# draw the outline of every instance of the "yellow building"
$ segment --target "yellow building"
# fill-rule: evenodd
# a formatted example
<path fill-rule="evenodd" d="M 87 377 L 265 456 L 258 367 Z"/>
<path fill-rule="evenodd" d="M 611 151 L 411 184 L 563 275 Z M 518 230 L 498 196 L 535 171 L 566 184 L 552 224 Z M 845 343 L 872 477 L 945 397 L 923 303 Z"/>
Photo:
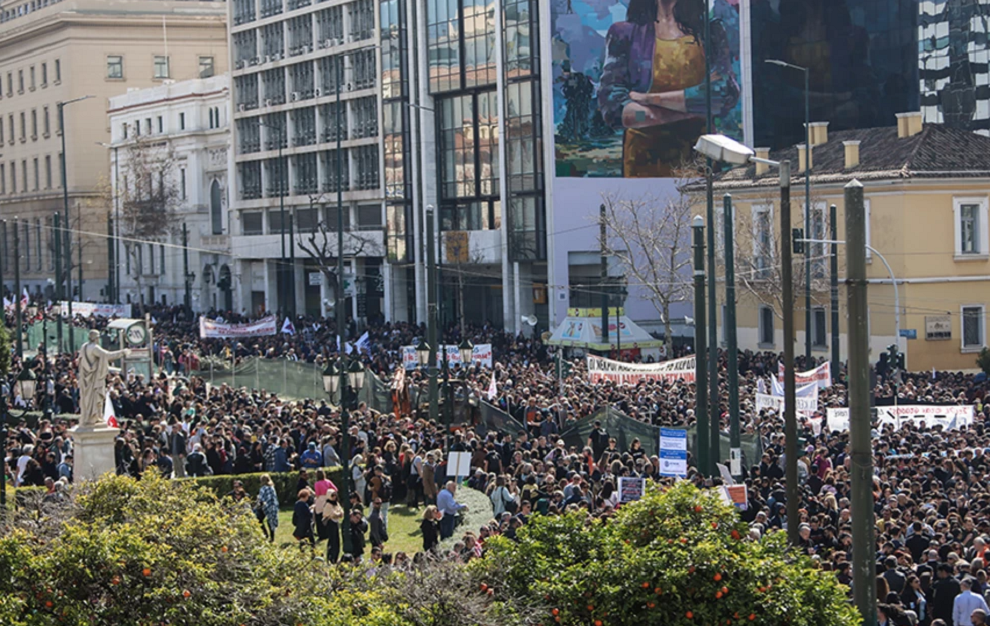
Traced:
<path fill-rule="evenodd" d="M 100 301 L 109 274 L 106 242 L 110 154 L 104 144 L 110 141 L 107 112 L 109 98 L 137 89 L 227 72 L 226 3 L 217 1 L 149 0 L 26 0 L 4 3 L 0 13 L 0 209 L 0 218 L 7 221 L 7 240 L 2 242 L 5 285 L 13 290 L 13 230 L 16 224 L 19 234 L 21 281 L 24 289 L 54 299 L 53 214 L 62 211 L 64 202 L 61 176 L 62 136 L 58 118 L 58 102 L 74 102 L 64 107 L 68 198 L 72 237 L 72 284 L 76 299 Z M 160 118 L 154 123 L 148 119 L 142 135 L 172 132 Z M 81 298 L 79 276 L 83 281 Z"/>
<path fill-rule="evenodd" d="M 975 356 L 987 342 L 987 314 L 990 303 L 990 138 L 938 125 L 923 124 L 920 113 L 899 114 L 898 126 L 828 133 L 828 123 L 812 123 L 810 239 L 830 239 L 829 224 L 830 205 L 837 207 L 837 240 L 846 239 L 843 187 L 855 178 L 864 185 L 867 220 L 867 243 L 879 254 L 867 253 L 872 360 L 896 340 L 895 296 L 890 274 L 878 254 L 886 259 L 896 280 L 900 306 L 901 351 L 906 352 L 906 364 L 909 370 L 975 370 Z M 738 342 L 741 350 L 783 350 L 779 266 L 781 233 L 778 171 L 766 165 L 755 164 L 734 169 L 717 177 L 715 186 L 719 308 L 719 341 L 724 344 L 723 194 L 730 194 L 733 200 Z M 832 333 L 829 286 L 831 245 L 811 243 L 806 248 L 812 269 L 812 332 L 813 356 L 829 358 Z M 792 228 L 802 228 L 805 209 L 805 147 L 800 145 L 773 153 L 757 148 L 757 155 L 777 161 L 790 160 L 792 170 Z M 804 256 L 794 255 L 796 355 L 805 354 Z M 838 245 L 840 348 L 842 361 L 846 360 L 847 336 L 844 245 Z M 704 215 L 704 193 L 694 204 L 694 213 Z"/>

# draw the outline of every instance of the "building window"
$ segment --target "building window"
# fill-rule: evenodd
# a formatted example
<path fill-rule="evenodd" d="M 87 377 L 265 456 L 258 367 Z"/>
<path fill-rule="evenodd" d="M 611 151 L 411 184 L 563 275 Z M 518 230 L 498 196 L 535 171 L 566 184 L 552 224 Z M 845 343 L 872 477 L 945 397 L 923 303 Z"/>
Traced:
<path fill-rule="evenodd" d="M 985 345 L 985 309 L 983 305 L 966 305 L 961 308 L 961 320 L 962 352 L 976 352 L 981 350 Z"/>
<path fill-rule="evenodd" d="M 23 70 L 18 70 L 18 93 L 23 94 L 25 88 L 24 79 L 24 75 Z"/>
<path fill-rule="evenodd" d="M 163 277 L 166 273 L 165 252 L 165 246 L 163 244 L 159 246 L 159 263 L 160 273 Z M 163 304 L 165 296 L 163 293 Z"/>
<path fill-rule="evenodd" d="M 122 124 L 122 138 L 126 140 L 127 138 L 128 140 L 128 128 L 129 126 L 126 122 Z"/>
<path fill-rule="evenodd" d="M 812 347 L 823 348 L 827 347 L 827 333 L 826 310 L 822 307 L 815 307 L 812 312 Z"/>
<path fill-rule="evenodd" d="M 211 185 L 210 198 L 212 234 L 217 235 L 223 234 L 222 221 L 222 197 L 221 188 L 218 181 L 214 180 Z"/>
<path fill-rule="evenodd" d="M 179 122 L 180 130 L 185 130 L 185 113 L 180 111 L 179 116 Z"/>
<path fill-rule="evenodd" d="M 31 115 L 31 136 L 32 140 L 36 140 L 38 133 L 38 125 L 37 110 L 32 108 Z"/>
<path fill-rule="evenodd" d="M 160 134 L 164 133 L 164 131 L 163 116 L 157 116 L 157 123 L 158 133 Z"/>
<path fill-rule="evenodd" d="M 30 70 L 30 77 L 29 90 L 34 91 L 36 87 L 36 76 L 35 67 L 31 65 Z"/>
<path fill-rule="evenodd" d="M 26 113 L 22 111 L 20 114 L 20 125 L 21 129 L 20 138 L 21 142 L 25 142 L 27 138 L 27 132 Z"/>
<path fill-rule="evenodd" d="M 55 76 L 54 79 L 55 83 L 61 83 L 61 69 L 60 60 L 56 59 L 54 62 L 54 72 Z"/>
<path fill-rule="evenodd" d="M 50 155 L 45 155 L 45 189 L 52 189 L 52 176 L 51 159 Z"/>
<path fill-rule="evenodd" d="M 180 168 L 180 192 L 182 201 L 187 199 L 186 168 Z"/>
<path fill-rule="evenodd" d="M 242 213 L 242 233 L 247 236 L 254 235 L 263 235 L 263 213 L 259 211 L 254 212 L 246 212 Z"/>
<path fill-rule="evenodd" d="M 955 254 L 957 258 L 984 258 L 988 255 L 987 236 L 987 214 L 988 202 L 986 198 L 954 198 L 955 246 Z"/>
<path fill-rule="evenodd" d="M 772 347 L 774 344 L 774 313 L 772 308 L 768 306 L 761 306 L 759 310 L 759 343 L 761 347 Z"/>
<path fill-rule="evenodd" d="M 753 256 L 753 267 L 748 269 L 752 271 L 753 278 L 764 280 L 771 278 L 773 263 L 774 249 L 772 205 L 752 205 Z"/>
<path fill-rule="evenodd" d="M 34 158 L 32 163 L 33 167 L 33 184 L 34 182 L 33 190 L 38 191 L 40 187 L 40 173 L 39 162 L 38 158 Z"/>
<path fill-rule="evenodd" d="M 25 158 L 21 163 L 22 188 L 22 192 L 27 192 L 29 188 L 28 185 L 28 170 L 27 161 Z"/>
<path fill-rule="evenodd" d="M 43 269 L 43 257 L 42 234 L 42 227 L 40 219 L 35 219 L 35 232 L 36 254 L 36 269 L 40 271 Z"/>
<path fill-rule="evenodd" d="M 0 164 L 0 194 L 6 194 L 6 168 L 4 164 Z"/>
<path fill-rule="evenodd" d="M 166 79 L 170 77 L 169 68 L 169 57 L 162 55 L 154 55 L 153 76 L 154 79 Z"/>
<path fill-rule="evenodd" d="M 13 73 L 8 71 L 7 76 L 7 97 L 13 97 Z"/>
<path fill-rule="evenodd" d="M 17 161 L 11 161 L 10 167 L 11 193 L 16 195 L 17 191 L 16 162 Z"/>
<path fill-rule="evenodd" d="M 214 76 L 215 69 L 214 68 L 214 56 L 199 56 L 199 78 L 208 78 Z"/>
<path fill-rule="evenodd" d="M 47 75 L 47 63 L 41 63 L 41 87 L 47 87 L 48 80 Z"/>
<path fill-rule="evenodd" d="M 43 136 L 47 138 L 50 136 L 50 122 L 49 109 L 47 105 L 43 109 Z"/>
<path fill-rule="evenodd" d="M 123 70 L 123 57 L 118 55 L 107 56 L 107 79 L 124 79 Z"/>

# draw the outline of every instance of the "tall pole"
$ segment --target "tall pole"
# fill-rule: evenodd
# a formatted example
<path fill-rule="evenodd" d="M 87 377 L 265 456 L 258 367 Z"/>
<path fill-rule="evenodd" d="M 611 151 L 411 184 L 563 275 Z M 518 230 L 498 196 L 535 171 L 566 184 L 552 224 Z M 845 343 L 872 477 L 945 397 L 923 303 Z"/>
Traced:
<path fill-rule="evenodd" d="M 790 161 L 782 161 L 779 167 L 780 171 L 781 214 L 780 221 L 781 261 L 784 357 L 785 376 L 784 385 L 785 456 L 786 460 L 785 474 L 786 492 L 787 536 L 792 545 L 797 545 L 799 540 L 798 524 L 799 497 L 797 463 L 797 437 L 795 371 L 793 270 L 792 259 Z"/>
<path fill-rule="evenodd" d="M 108 283 L 106 293 L 106 301 L 113 304 L 115 288 L 114 285 L 116 281 L 115 247 L 114 226 L 112 214 L 108 210 L 107 215 L 107 231 L 108 237 L 107 256 L 109 269 L 108 274 Z"/>
<path fill-rule="evenodd" d="M 704 219 L 697 215 L 692 222 L 694 259 L 695 334 L 695 354 L 696 364 L 695 368 L 696 382 L 695 398 L 696 404 L 696 430 L 697 452 L 696 467 L 703 476 L 710 475 L 709 458 L 709 441 L 707 435 L 709 429 L 708 410 L 708 372 L 706 360 L 706 336 L 707 328 L 705 322 L 706 310 L 705 306 Z"/>
<path fill-rule="evenodd" d="M 120 276 L 121 272 L 120 267 L 120 243 L 119 230 L 120 226 L 119 189 L 120 182 L 119 173 L 119 164 L 118 151 L 119 147 L 115 145 L 114 150 L 114 223 L 116 235 L 113 243 L 114 247 L 115 271 L 115 283 L 112 303 L 120 304 Z"/>
<path fill-rule="evenodd" d="M 730 472 L 734 478 L 742 478 L 742 471 L 738 381 L 738 359 L 736 313 L 736 291 L 734 275 L 734 249 L 733 245 L 734 217 L 731 194 L 725 194 L 723 198 L 725 285 L 725 327 L 727 367 L 727 383 L 729 398 L 730 442 Z"/>
<path fill-rule="evenodd" d="M 812 150 L 810 124 L 810 97 L 809 84 L 810 72 L 809 68 L 803 68 L 804 75 L 805 103 L 806 162 L 805 175 L 805 189 L 804 236 L 809 239 L 812 235 L 810 228 L 811 219 L 810 196 L 810 181 L 812 169 Z M 805 292 L 805 342 L 806 368 L 812 369 L 812 339 L 811 335 L 812 317 L 811 294 L 811 247 L 806 243 L 804 258 L 805 282 L 804 288 Z"/>
<path fill-rule="evenodd" d="M 187 318 L 191 319 L 192 310 L 191 307 L 191 292 L 188 249 L 188 230 L 185 221 L 182 226 L 183 263 L 184 279 L 184 305 L 186 312 Z"/>
<path fill-rule="evenodd" d="M 830 237 L 832 241 L 830 259 L 831 331 L 831 373 L 833 380 L 837 380 L 840 373 L 841 362 L 840 357 L 839 326 L 839 299 L 838 276 L 838 246 L 837 213 L 836 204 L 831 204 L 829 218 L 830 224 Z"/>
<path fill-rule="evenodd" d="M 20 273 L 20 245 L 19 238 L 20 224 L 18 218 L 15 216 L 13 229 L 14 251 L 14 295 L 15 317 L 15 336 L 16 344 L 15 349 L 18 357 L 23 357 L 22 334 L 22 317 L 21 296 Z"/>
<path fill-rule="evenodd" d="M 875 528 L 873 503 L 873 467 L 870 407 L 868 305 L 867 297 L 864 189 L 860 181 L 853 180 L 844 187 L 847 254 L 847 302 L 849 318 L 848 389 L 850 413 L 851 473 L 851 499 L 853 550 L 853 588 L 854 604 L 859 610 L 865 626 L 876 626 Z"/>
<path fill-rule="evenodd" d="M 61 244 L 62 236 L 61 231 L 60 214 L 56 211 L 53 217 L 53 226 L 54 230 L 53 234 L 54 246 L 55 268 L 55 291 L 57 327 L 57 354 L 61 354 L 63 349 L 63 323 L 61 311 L 61 303 L 63 299 L 62 264 L 62 248 Z M 5 221 L 4 224 L 4 233 L 6 226 Z M 5 233 L 4 240 L 6 241 Z"/>
<path fill-rule="evenodd" d="M 283 316 L 288 316 L 288 291 L 289 287 L 287 277 L 286 239 L 285 234 L 286 228 L 284 198 L 285 194 L 284 183 L 285 176 L 283 158 L 284 121 L 278 125 L 278 168 L 279 180 L 278 187 L 279 191 L 280 225 L 281 256 L 278 274 L 281 281 L 279 293 L 282 300 L 280 304 Z M 339 106 L 339 85 L 338 87 L 338 108 Z"/>
<path fill-rule="evenodd" d="M 295 317 L 296 305 L 295 270 L 295 255 L 294 234 L 295 208 L 291 208 L 289 218 L 289 255 L 290 261 L 288 270 L 289 300 L 289 311 L 291 311 L 293 317 Z"/>
<path fill-rule="evenodd" d="M 718 370 L 718 358 L 716 300 L 716 276 L 713 180 L 713 160 L 706 158 L 706 206 L 708 281 L 708 353 L 710 424 L 710 465 L 709 470 L 713 475 L 717 475 L 715 464 L 720 460 L 719 430 L 720 426 L 720 396 Z M 714 133 L 712 111 L 711 54 L 705 53 L 705 64 L 706 133 L 710 134 Z M 711 18 L 709 6 L 706 2 L 704 13 L 704 43 L 706 50 L 711 50 Z"/>
<path fill-rule="evenodd" d="M 61 149 L 62 153 L 61 164 L 61 179 L 63 191 L 64 231 L 64 253 L 66 262 L 63 275 L 65 286 L 64 296 L 67 303 L 67 311 L 70 354 L 75 350 L 72 306 L 73 296 L 71 270 L 71 234 L 67 177 L 66 129 L 64 123 L 64 102 L 58 102 L 57 107 L 58 120 L 61 133 Z"/>
<path fill-rule="evenodd" d="M 607 258 L 605 253 L 607 240 L 606 215 L 606 206 L 603 202 L 600 206 L 600 275 L 602 316 L 601 320 L 602 324 L 602 339 L 605 347 L 606 354 L 610 354 L 609 325 L 609 298 L 607 290 L 608 270 Z"/>
<path fill-rule="evenodd" d="M 351 553 L 350 516 L 350 494 L 352 489 L 351 458 L 351 450 L 349 428 L 349 413 L 347 407 L 347 376 L 345 339 L 346 312 L 345 307 L 346 297 L 344 291 L 344 245 L 342 191 L 341 136 L 342 122 L 340 111 L 341 58 L 337 57 L 335 65 L 335 76 L 336 106 L 335 119 L 337 143 L 336 160 L 337 206 L 337 270 L 336 301 L 335 305 L 338 349 L 339 382 L 342 437 L 341 452 L 344 469 L 345 498 L 343 503 L 344 517 L 341 524 L 342 546 L 345 554 Z"/>
<path fill-rule="evenodd" d="M 437 423 L 439 418 L 438 399 L 438 374 L 436 365 L 437 359 L 437 310 L 436 259 L 434 209 L 431 205 L 426 207 L 426 241 L 427 263 L 427 288 L 428 304 L 427 311 L 428 333 L 427 342 L 430 348 L 430 353 L 428 366 L 429 386 L 429 408 L 431 421 Z"/>

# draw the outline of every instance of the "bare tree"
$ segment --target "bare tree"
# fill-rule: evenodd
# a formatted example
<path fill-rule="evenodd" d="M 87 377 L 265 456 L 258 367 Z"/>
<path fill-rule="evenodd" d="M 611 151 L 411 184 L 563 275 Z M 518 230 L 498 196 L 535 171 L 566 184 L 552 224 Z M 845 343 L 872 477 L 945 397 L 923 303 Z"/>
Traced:
<path fill-rule="evenodd" d="M 687 270 L 690 264 L 691 201 L 684 188 L 690 180 L 683 178 L 678 180 L 678 195 L 658 197 L 651 195 L 636 198 L 625 198 L 615 192 L 603 194 L 605 231 L 605 242 L 599 242 L 606 254 L 616 258 L 624 270 L 644 291 L 643 297 L 655 307 L 664 325 L 667 355 L 673 354 L 670 308 L 676 303 L 691 300 L 691 275 Z"/>
<path fill-rule="evenodd" d="M 318 210 L 318 218 L 312 231 L 307 233 L 297 232 L 296 243 L 317 265 L 324 278 L 325 283 L 332 289 L 334 302 L 342 301 L 344 296 L 339 292 L 342 288 L 342 277 L 338 276 L 337 268 L 338 258 L 338 225 L 335 220 L 332 224 L 328 223 L 327 208 L 323 195 L 310 197 L 310 208 Z M 374 238 L 354 232 L 344 232 L 342 257 L 351 259 L 367 254 L 377 256 L 382 255 L 381 245 Z"/>
<path fill-rule="evenodd" d="M 176 158 L 168 142 L 148 140 L 137 142 L 126 148 L 125 156 L 121 160 L 121 180 L 117 182 L 120 211 L 119 231 L 124 242 L 124 249 L 136 269 L 133 275 L 139 293 L 142 293 L 143 270 L 141 266 L 143 244 L 166 242 L 175 232 L 181 220 L 177 213 L 182 201 L 182 193 L 176 178 Z"/>

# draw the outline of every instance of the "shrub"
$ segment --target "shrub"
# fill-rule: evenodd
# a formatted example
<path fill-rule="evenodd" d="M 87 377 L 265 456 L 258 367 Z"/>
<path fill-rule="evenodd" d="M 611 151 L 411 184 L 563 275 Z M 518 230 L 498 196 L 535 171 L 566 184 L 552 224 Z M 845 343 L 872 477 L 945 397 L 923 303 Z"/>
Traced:
<path fill-rule="evenodd" d="M 263 473 L 252 473 L 248 474 L 222 475 L 182 479 L 180 481 L 189 481 L 208 489 L 221 499 L 232 491 L 234 480 L 240 480 L 250 497 L 255 498 L 260 490 L 260 479 Z M 272 479 L 281 506 L 292 506 L 297 499 L 297 493 L 296 488 L 299 476 L 299 471 L 280 473 L 268 473 Z M 343 489 L 344 471 L 339 467 L 325 468 L 327 476 L 339 489 Z M 309 471 L 310 486 L 315 480 L 315 471 Z"/>
<path fill-rule="evenodd" d="M 539 616 L 542 623 L 614 625 L 729 625 L 735 623 L 756 626 L 848 626 L 860 623 L 859 616 L 847 602 L 846 591 L 831 574 L 814 568 L 809 558 L 786 549 L 783 533 L 771 533 L 758 543 L 745 539 L 748 529 L 735 512 L 714 493 L 700 491 L 684 481 L 666 492 L 652 485 L 643 500 L 623 506 L 610 522 L 590 521 L 579 512 L 559 517 L 534 516 L 513 542 L 501 537 L 486 543 L 489 555 L 471 566 L 480 585 L 495 589 L 495 598 L 525 598 L 530 613 Z M 518 615 L 520 608 L 506 603 L 506 613 Z"/>
<path fill-rule="evenodd" d="M 317 624 L 323 576 L 317 576 L 309 561 L 294 550 L 279 550 L 263 539 L 257 522 L 247 506 L 219 500 L 190 481 L 167 481 L 152 475 L 138 481 L 125 477 L 112 477 L 78 486 L 71 500 L 59 505 L 43 505 L 45 516 L 31 510 L 15 516 L 0 538 L 0 625 L 98 624 L 126 626 L 153 623 L 177 625 L 248 625 Z"/>
<path fill-rule="evenodd" d="M 990 348 L 986 347 L 983 347 L 977 357 L 976 363 L 984 373 L 990 376 Z"/>

